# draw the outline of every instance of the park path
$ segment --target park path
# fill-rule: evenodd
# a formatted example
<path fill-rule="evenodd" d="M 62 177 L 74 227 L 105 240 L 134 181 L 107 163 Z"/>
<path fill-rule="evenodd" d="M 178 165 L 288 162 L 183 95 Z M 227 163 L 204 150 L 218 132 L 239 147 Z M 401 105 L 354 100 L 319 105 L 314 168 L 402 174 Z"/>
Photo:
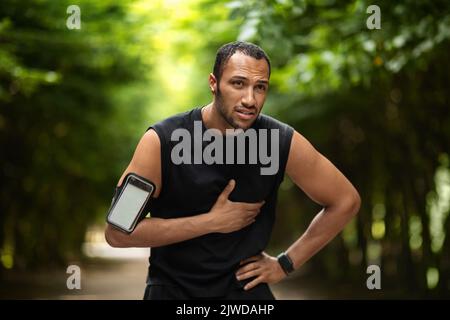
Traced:
<path fill-rule="evenodd" d="M 0 299 L 61 299 L 65 300 L 82 299 L 92 300 L 96 299 L 107 300 L 140 300 L 143 296 L 148 263 L 146 258 L 112 259 L 99 258 L 87 260 L 80 264 L 81 276 L 81 289 L 75 289 L 69 290 L 66 283 L 69 276 L 64 270 L 57 270 L 34 273 L 19 273 L 9 274 L 0 287 Z M 271 287 L 276 299 L 286 299 L 290 300 L 320 298 L 299 289 L 294 281 L 284 281 Z"/>
<path fill-rule="evenodd" d="M 79 266 L 81 271 L 81 289 L 67 289 L 67 280 L 70 275 L 66 273 L 66 269 L 57 269 L 38 272 L 9 272 L 4 275 L 0 287 L 0 299 L 98 299 L 107 300 L 124 299 L 128 300 L 143 299 L 148 262 L 149 249 L 139 248 L 122 249 L 112 248 L 105 242 L 102 232 L 96 232 L 87 236 L 88 241 L 84 244 L 83 251 L 88 258 L 81 261 L 74 261 L 69 264 Z M 294 276 L 271 287 L 276 299 L 298 300 L 323 298 L 319 291 L 313 290 L 315 286 L 307 286 L 299 283 Z"/>

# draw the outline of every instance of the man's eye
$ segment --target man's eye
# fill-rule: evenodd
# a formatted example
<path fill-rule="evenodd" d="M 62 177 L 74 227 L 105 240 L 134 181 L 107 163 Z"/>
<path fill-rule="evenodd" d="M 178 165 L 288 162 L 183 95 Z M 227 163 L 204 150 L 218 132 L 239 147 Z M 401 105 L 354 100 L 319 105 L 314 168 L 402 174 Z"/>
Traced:
<path fill-rule="evenodd" d="M 234 80 L 233 85 L 237 87 L 242 87 L 243 83 L 243 81 L 235 81 Z"/>
<path fill-rule="evenodd" d="M 257 88 L 258 90 L 262 91 L 266 91 L 266 86 L 262 85 L 258 85 Z"/>

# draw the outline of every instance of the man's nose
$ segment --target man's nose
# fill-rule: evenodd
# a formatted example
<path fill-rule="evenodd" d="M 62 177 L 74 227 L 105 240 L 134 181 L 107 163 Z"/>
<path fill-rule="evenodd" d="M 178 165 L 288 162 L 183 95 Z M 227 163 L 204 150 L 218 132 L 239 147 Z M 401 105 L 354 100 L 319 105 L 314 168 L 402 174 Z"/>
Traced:
<path fill-rule="evenodd" d="M 254 92 L 253 88 L 248 88 L 248 90 L 246 90 L 244 95 L 242 98 L 241 102 L 243 106 L 248 108 L 253 107 L 255 107 L 256 103 L 256 98 L 255 100 Z"/>

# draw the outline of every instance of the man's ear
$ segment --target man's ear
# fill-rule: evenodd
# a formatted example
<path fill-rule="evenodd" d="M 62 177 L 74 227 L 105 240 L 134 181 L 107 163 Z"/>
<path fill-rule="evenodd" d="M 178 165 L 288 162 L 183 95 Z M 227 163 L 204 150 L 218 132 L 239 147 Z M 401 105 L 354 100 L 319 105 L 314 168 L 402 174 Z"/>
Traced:
<path fill-rule="evenodd" d="M 217 92 L 217 81 L 215 76 L 211 73 L 209 75 L 209 84 L 211 92 L 214 94 Z"/>

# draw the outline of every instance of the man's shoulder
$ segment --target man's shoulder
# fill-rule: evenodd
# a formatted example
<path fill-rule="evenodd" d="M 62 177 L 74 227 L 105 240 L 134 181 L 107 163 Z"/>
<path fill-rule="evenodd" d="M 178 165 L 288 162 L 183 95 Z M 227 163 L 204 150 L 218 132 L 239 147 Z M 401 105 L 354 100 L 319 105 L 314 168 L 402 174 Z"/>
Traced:
<path fill-rule="evenodd" d="M 290 125 L 275 118 L 266 114 L 261 113 L 259 116 L 259 128 L 266 129 L 279 129 L 285 131 L 289 131 L 294 129 L 290 126 Z"/>
<path fill-rule="evenodd" d="M 178 113 L 162 120 L 153 124 L 147 128 L 147 132 L 150 129 L 155 129 L 172 130 L 176 128 L 182 128 L 186 126 L 192 118 L 193 117 L 193 113 L 197 108 L 198 107 L 190 109 L 190 110 Z"/>

